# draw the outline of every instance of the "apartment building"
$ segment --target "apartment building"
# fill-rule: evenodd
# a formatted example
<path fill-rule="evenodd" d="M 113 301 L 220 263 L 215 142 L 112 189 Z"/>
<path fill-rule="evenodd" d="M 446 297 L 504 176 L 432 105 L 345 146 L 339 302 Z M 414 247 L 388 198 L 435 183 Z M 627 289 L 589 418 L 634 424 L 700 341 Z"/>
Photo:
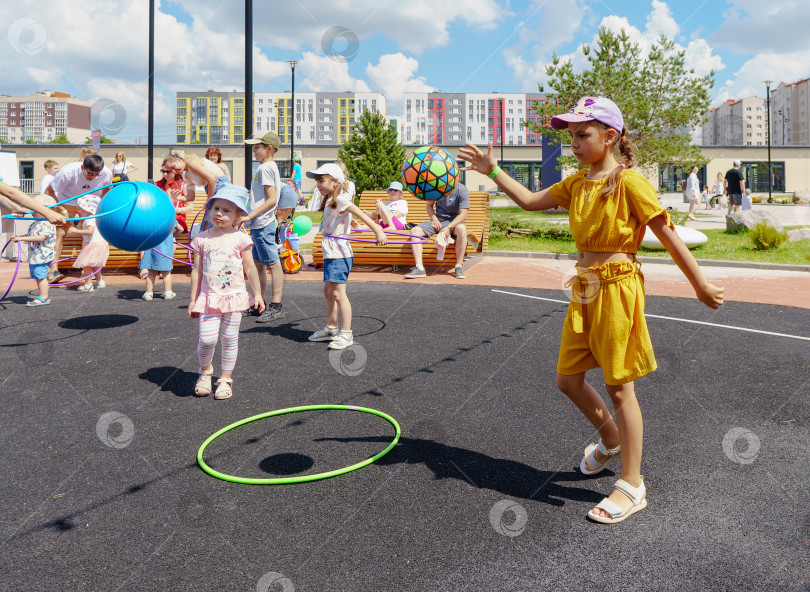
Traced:
<path fill-rule="evenodd" d="M 83 143 L 90 134 L 91 108 L 90 102 L 74 98 L 70 94 L 52 91 L 41 91 L 27 96 L 16 96 L 0 95 L 0 137 L 4 142 L 21 144 L 50 142 L 64 134 L 71 143 Z"/>
<path fill-rule="evenodd" d="M 783 82 L 771 92 L 772 109 L 771 114 L 774 146 L 810 146 L 810 79 L 803 79 L 796 82 L 788 83 Z"/>
<path fill-rule="evenodd" d="M 335 146 L 344 143 L 353 135 L 356 118 L 365 111 L 386 115 L 386 98 L 379 93 L 329 92 L 295 92 L 295 110 L 291 92 L 253 93 L 253 130 L 257 135 L 272 131 L 278 134 L 283 144 Z M 177 92 L 177 120 L 176 139 L 178 144 L 188 144 L 196 142 L 203 144 L 243 144 L 245 131 L 244 92 L 195 92 Z"/>
<path fill-rule="evenodd" d="M 708 119 L 702 126 L 702 145 L 707 146 L 763 146 L 768 144 L 766 100 L 754 96 L 737 100 L 729 100 L 718 107 L 710 109 L 707 115 Z"/>
<path fill-rule="evenodd" d="M 444 145 L 462 145 L 469 141 L 477 144 L 514 145 L 540 145 L 542 136 L 523 126 L 526 120 L 537 122 L 539 118 L 532 108 L 533 101 L 546 101 L 545 97 L 539 94 L 509 93 L 413 93 L 404 94 L 401 133 L 402 142 L 407 145 L 439 144 Z"/>

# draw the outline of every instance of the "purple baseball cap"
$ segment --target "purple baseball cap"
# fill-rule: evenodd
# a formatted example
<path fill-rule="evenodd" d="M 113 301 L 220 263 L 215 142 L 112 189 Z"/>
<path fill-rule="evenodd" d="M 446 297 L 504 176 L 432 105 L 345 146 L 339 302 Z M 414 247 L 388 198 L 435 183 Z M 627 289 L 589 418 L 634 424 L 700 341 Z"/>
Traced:
<path fill-rule="evenodd" d="M 621 112 L 616 104 L 611 100 L 602 96 L 595 97 L 582 97 L 573 108 L 566 113 L 555 116 L 551 119 L 551 127 L 556 130 L 562 130 L 567 128 L 570 122 L 577 123 L 596 120 L 614 129 L 621 134 L 624 126 Z"/>

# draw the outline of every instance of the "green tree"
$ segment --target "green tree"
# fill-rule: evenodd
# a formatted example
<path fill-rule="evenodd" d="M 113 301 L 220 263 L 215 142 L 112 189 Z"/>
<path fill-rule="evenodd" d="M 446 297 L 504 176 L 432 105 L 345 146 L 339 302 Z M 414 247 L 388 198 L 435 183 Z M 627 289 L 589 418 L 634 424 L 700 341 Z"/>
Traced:
<path fill-rule="evenodd" d="M 114 144 L 114 141 L 110 139 L 103 135 L 100 138 L 100 143 L 103 144 Z M 92 139 L 90 137 L 86 137 L 84 144 L 90 144 L 92 143 Z"/>
<path fill-rule="evenodd" d="M 632 43 L 624 30 L 617 34 L 602 27 L 595 47 L 583 46 L 582 52 L 590 64 L 583 72 L 575 72 L 571 60 L 561 60 L 556 54 L 546 69 L 549 87 L 553 90 L 547 103 L 534 102 L 534 110 L 548 122 L 552 116 L 566 111 L 582 96 L 602 95 L 611 98 L 622 111 L 628 138 L 636 144 L 638 165 L 650 171 L 661 164 L 703 165 L 707 162 L 698 146 L 691 144 L 690 132 L 705 121 L 710 104 L 709 93 L 714 83 L 714 72 L 699 77 L 685 65 L 685 51 L 678 51 L 673 41 L 662 34 L 644 58 L 637 43 Z M 527 122 L 526 125 L 552 143 L 568 143 L 570 139 L 566 131 L 557 132 L 548 127 Z M 560 158 L 562 167 L 575 164 L 575 158 L 569 156 Z"/>
<path fill-rule="evenodd" d="M 64 133 L 58 136 L 54 139 L 47 143 L 52 144 L 69 144 L 71 143 L 67 137 Z"/>
<path fill-rule="evenodd" d="M 395 125 L 387 123 L 384 116 L 380 113 L 373 114 L 366 109 L 357 120 L 352 137 L 338 148 L 338 157 L 345 165 L 355 185 L 358 197 L 364 190 L 378 190 L 387 188 L 392 181 L 400 179 L 402 166 L 406 155 L 405 147 L 397 142 Z"/>

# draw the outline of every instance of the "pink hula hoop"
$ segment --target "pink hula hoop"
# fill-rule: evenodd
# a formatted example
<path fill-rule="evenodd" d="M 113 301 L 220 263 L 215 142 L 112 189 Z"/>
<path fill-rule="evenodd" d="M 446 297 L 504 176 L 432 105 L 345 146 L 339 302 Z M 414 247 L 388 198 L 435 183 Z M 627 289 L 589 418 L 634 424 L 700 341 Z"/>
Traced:
<path fill-rule="evenodd" d="M 411 237 L 418 240 L 410 241 L 388 241 L 387 244 L 423 244 L 428 242 L 428 237 L 424 237 L 407 233 L 392 230 L 384 229 L 384 232 L 399 235 Z M 323 236 L 338 239 L 359 242 L 376 243 L 377 241 L 373 239 L 364 239 L 347 237 L 328 234 L 324 234 Z M 354 229 L 350 232 L 374 232 L 370 229 Z"/>

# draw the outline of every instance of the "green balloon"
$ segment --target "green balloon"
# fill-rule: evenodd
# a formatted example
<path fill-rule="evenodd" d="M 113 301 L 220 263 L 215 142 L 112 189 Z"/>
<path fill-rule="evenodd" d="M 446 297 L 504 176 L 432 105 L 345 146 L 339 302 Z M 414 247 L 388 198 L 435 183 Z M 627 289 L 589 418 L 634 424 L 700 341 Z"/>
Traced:
<path fill-rule="evenodd" d="M 300 236 L 307 234 L 311 230 L 313 225 L 312 221 L 309 217 L 305 216 L 299 216 L 294 219 L 292 227 L 294 232 Z"/>

